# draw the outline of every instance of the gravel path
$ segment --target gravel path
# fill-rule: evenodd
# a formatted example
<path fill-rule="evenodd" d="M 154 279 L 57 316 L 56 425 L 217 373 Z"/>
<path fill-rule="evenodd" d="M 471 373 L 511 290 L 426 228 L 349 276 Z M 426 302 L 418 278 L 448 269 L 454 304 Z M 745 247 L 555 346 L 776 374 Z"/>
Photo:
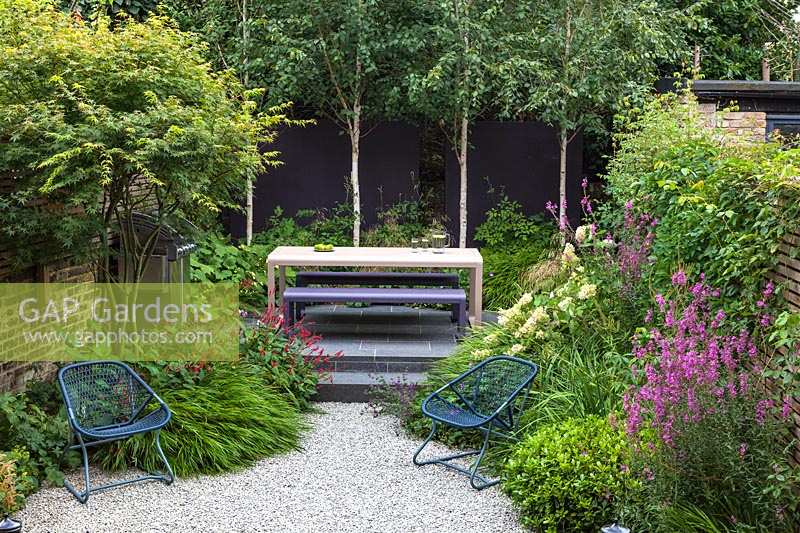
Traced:
<path fill-rule="evenodd" d="M 222 476 L 178 480 L 170 487 L 152 481 L 92 495 L 86 505 L 79 504 L 62 488 L 46 489 L 30 497 L 26 509 L 19 514 L 26 532 L 138 532 L 142 531 L 333 532 L 503 532 L 522 531 L 510 502 L 495 487 L 478 492 L 471 489 L 466 478 L 435 465 L 418 468 L 411 463 L 411 456 L 419 443 L 406 437 L 391 417 L 374 418 L 362 404 L 317 404 L 324 413 L 307 416 L 313 429 L 303 440 L 304 451 L 267 459 L 244 471 Z M 97 483 L 110 477 L 93 471 L 93 481 Z M 427 450 L 438 454 L 446 451 L 444 447 L 431 445 Z"/>

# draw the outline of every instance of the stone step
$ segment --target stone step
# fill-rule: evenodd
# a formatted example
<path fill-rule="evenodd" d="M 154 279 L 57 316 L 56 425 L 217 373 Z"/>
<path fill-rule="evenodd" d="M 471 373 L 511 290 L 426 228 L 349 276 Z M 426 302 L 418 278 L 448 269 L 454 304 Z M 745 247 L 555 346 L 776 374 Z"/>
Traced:
<path fill-rule="evenodd" d="M 402 380 L 410 384 L 421 383 L 425 378 L 425 374 L 416 372 L 405 373 L 399 372 L 381 372 L 373 373 L 348 371 L 350 372 L 332 372 L 327 380 L 318 384 L 315 401 L 326 402 L 341 402 L 350 403 L 365 402 L 369 400 L 368 392 L 370 387 L 379 385 L 383 383 L 390 383 Z"/>
<path fill-rule="evenodd" d="M 320 369 L 338 372 L 356 372 L 379 373 L 385 372 L 404 373 L 412 373 L 425 372 L 430 369 L 435 362 L 447 357 L 447 353 L 412 356 L 408 355 L 379 355 L 346 353 L 341 356 L 319 366 Z"/>

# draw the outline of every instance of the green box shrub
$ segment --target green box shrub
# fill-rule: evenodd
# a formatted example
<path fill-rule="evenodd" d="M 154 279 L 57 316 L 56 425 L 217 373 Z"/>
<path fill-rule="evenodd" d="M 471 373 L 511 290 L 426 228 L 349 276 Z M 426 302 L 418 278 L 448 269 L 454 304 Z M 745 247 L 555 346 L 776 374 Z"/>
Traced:
<path fill-rule="evenodd" d="M 558 423 L 544 426 L 518 444 L 505 466 L 503 488 L 520 508 L 522 521 L 525 525 L 548 532 L 598 531 L 601 526 L 615 520 L 615 501 L 625 490 L 628 479 L 624 466 L 627 454 L 627 445 L 623 431 L 612 427 L 606 419 L 594 416 L 579 419 L 571 419 Z"/>

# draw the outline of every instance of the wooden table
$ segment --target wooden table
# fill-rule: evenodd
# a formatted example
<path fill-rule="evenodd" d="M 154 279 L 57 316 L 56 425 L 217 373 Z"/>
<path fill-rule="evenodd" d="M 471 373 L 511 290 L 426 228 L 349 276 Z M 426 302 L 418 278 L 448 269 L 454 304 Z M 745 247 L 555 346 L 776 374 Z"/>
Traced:
<path fill-rule="evenodd" d="M 473 325 L 480 323 L 482 318 L 482 290 L 483 260 L 477 248 L 446 248 L 443 253 L 435 253 L 431 251 L 414 251 L 410 248 L 388 247 L 338 247 L 332 252 L 315 252 L 312 247 L 278 246 L 267 257 L 268 297 L 270 311 L 274 310 L 276 296 L 280 304 L 286 281 L 285 270 L 287 266 L 298 267 L 352 267 L 421 268 L 432 269 L 451 268 L 468 270 L 470 279 L 468 310 L 470 320 Z M 278 268 L 278 291 L 275 290 L 275 268 Z"/>

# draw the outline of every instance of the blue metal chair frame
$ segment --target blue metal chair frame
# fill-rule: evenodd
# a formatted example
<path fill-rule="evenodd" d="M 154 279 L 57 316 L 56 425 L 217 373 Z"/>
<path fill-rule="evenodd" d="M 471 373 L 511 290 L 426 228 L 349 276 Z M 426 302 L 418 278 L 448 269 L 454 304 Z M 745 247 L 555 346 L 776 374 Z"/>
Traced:
<path fill-rule="evenodd" d="M 81 493 L 68 481 L 64 481 L 65 488 L 81 503 L 87 503 L 90 494 L 133 483 L 150 480 L 158 480 L 170 485 L 174 480 L 174 473 L 160 446 L 160 430 L 171 420 L 171 413 L 168 407 L 144 381 L 128 366 L 118 361 L 92 361 L 72 364 L 64 367 L 58 372 L 58 380 L 67 412 L 67 417 L 75 438 L 66 449 L 73 450 L 81 449 L 85 487 Z M 154 432 L 156 449 L 166 468 L 166 473 L 154 472 L 137 478 L 115 482 L 93 488 L 90 484 L 87 448 L 120 440 L 147 432 Z"/>
<path fill-rule="evenodd" d="M 414 465 L 439 464 L 469 476 L 471 486 L 478 491 L 500 483 L 499 479 L 489 480 L 477 472 L 486 453 L 491 435 L 510 437 L 519 416 L 523 410 L 533 381 L 539 368 L 535 363 L 521 359 L 502 355 L 487 359 L 432 393 L 422 404 L 422 413 L 432 419 L 432 428 L 429 435 L 413 456 Z M 417 457 L 433 438 L 437 428 L 437 422 L 461 429 L 477 429 L 485 435 L 481 449 L 420 461 Z M 451 461 L 477 455 L 470 468 L 465 468 Z M 522 394 L 522 402 L 517 401 Z"/>

